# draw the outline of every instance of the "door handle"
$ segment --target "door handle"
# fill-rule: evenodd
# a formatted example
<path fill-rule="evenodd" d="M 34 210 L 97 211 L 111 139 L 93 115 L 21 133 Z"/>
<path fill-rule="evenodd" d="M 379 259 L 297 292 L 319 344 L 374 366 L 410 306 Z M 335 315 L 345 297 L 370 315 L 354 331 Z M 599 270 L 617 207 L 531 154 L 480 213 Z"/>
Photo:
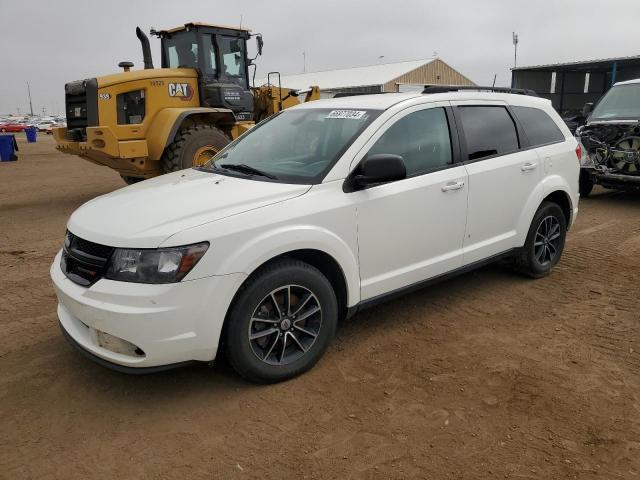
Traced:
<path fill-rule="evenodd" d="M 456 190 L 458 190 L 464 187 L 465 183 L 465 182 L 461 181 L 459 182 L 450 182 L 442 186 L 441 190 L 444 192 Z"/>
<path fill-rule="evenodd" d="M 526 163 L 521 166 L 521 170 L 524 172 L 527 171 L 531 171 L 536 169 L 537 167 L 537 163 L 527 162 L 529 163 Z"/>

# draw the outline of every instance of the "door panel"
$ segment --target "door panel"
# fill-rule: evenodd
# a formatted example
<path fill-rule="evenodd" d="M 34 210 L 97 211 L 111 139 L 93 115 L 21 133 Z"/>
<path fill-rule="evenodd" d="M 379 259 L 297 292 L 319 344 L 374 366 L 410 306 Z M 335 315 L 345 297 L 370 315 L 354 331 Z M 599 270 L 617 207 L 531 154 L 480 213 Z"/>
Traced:
<path fill-rule="evenodd" d="M 349 193 L 357 209 L 359 260 L 361 283 L 361 299 L 366 300 L 450 271 L 462 265 L 462 251 L 466 218 L 468 186 L 466 168 L 453 162 L 457 151 L 452 148 L 450 117 L 445 113 L 450 104 L 439 102 L 407 108 L 388 120 L 363 147 L 363 155 L 355 158 L 353 167 L 357 174 L 357 164 L 369 154 L 393 154 L 403 156 L 408 178 Z M 453 137 L 454 143 L 457 149 L 457 137 Z"/>
<path fill-rule="evenodd" d="M 357 206 L 361 293 L 362 301 L 447 272 L 462 266 L 462 250 L 466 219 L 467 199 L 467 174 L 463 165 L 364 190 L 353 194 Z"/>
<path fill-rule="evenodd" d="M 469 180 L 469 199 L 468 218 L 464 246 L 464 263 L 469 264 L 506 251 L 515 247 L 518 220 L 530 196 L 540 181 L 543 166 L 534 150 L 527 150 L 466 164 Z"/>
<path fill-rule="evenodd" d="M 517 246 L 517 226 L 523 210 L 541 180 L 544 166 L 534 149 L 520 149 L 527 146 L 525 139 L 504 102 L 466 102 L 455 102 L 456 120 L 464 133 L 461 142 L 469 183 L 469 202 L 464 243 L 464 264 L 470 264 L 507 251 Z"/>

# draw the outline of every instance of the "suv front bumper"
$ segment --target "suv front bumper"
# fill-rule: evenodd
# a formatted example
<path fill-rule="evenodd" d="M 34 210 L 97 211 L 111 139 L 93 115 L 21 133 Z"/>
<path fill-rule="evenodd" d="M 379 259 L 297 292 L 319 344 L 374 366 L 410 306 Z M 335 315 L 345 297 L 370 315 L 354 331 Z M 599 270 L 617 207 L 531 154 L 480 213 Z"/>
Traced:
<path fill-rule="evenodd" d="M 66 277 L 60 267 L 60 251 L 55 258 L 50 271 L 58 301 L 58 318 L 66 338 L 75 346 L 103 365 L 122 371 L 130 372 L 136 370 L 147 372 L 170 368 L 191 361 L 212 361 L 215 357 L 226 312 L 235 293 L 247 276 L 239 273 L 159 285 L 129 283 L 101 279 L 89 288 L 82 287 Z"/>

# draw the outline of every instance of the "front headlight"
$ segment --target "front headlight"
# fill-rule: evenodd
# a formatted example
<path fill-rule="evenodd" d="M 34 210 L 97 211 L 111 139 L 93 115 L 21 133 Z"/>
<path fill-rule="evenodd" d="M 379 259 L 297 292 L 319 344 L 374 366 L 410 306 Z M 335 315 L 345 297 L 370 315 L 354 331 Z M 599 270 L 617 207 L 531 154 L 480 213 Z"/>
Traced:
<path fill-rule="evenodd" d="M 198 262 L 209 247 L 209 243 L 205 242 L 186 246 L 154 249 L 125 249 L 117 248 L 112 255 L 105 277 L 112 280 L 152 284 L 173 283 L 181 281 Z"/>

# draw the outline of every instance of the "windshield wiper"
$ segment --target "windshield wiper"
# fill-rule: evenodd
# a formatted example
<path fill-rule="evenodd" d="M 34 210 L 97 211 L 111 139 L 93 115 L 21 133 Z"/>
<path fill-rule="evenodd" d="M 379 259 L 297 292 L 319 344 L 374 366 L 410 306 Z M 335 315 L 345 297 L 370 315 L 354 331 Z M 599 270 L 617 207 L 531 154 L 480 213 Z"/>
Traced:
<path fill-rule="evenodd" d="M 273 175 L 260 170 L 251 166 L 244 164 L 221 164 L 220 167 L 229 170 L 235 170 L 244 173 L 252 175 L 256 175 L 261 176 L 272 179 L 277 180 L 277 177 Z"/>

